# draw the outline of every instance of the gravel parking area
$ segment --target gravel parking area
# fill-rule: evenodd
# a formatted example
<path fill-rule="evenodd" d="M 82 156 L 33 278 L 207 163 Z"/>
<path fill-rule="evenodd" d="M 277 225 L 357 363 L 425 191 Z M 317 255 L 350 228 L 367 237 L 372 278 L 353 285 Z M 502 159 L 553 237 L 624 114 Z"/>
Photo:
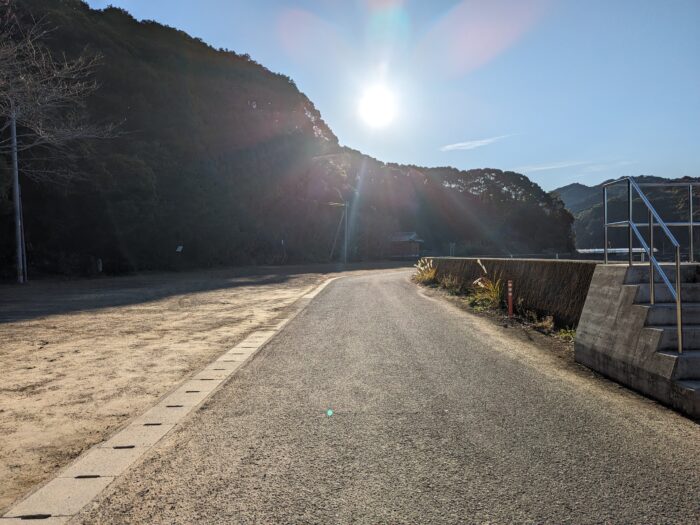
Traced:
<path fill-rule="evenodd" d="M 76 456 L 155 403 L 158 398 L 255 329 L 275 319 L 300 296 L 323 280 L 332 267 L 308 267 L 228 269 L 202 272 L 168 273 L 73 281 L 35 281 L 24 287 L 0 285 L 0 368 L 3 372 L 0 393 L 0 509 L 5 509 L 35 484 L 50 478 Z"/>

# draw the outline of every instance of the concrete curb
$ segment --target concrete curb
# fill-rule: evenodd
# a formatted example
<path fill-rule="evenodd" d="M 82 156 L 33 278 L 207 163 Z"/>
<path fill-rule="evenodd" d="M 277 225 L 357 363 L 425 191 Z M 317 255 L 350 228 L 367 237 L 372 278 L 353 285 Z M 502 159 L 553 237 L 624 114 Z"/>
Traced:
<path fill-rule="evenodd" d="M 91 447 L 52 479 L 40 486 L 9 509 L 0 519 L 0 525 L 32 521 L 38 521 L 44 524 L 65 524 L 104 490 L 107 486 L 160 441 L 224 384 L 310 303 L 325 287 L 340 277 L 333 277 L 314 287 L 307 288 L 290 307 L 291 311 L 289 316 L 272 324 L 264 324 L 226 352 L 172 389 L 144 413 L 133 419 L 108 439 Z"/>

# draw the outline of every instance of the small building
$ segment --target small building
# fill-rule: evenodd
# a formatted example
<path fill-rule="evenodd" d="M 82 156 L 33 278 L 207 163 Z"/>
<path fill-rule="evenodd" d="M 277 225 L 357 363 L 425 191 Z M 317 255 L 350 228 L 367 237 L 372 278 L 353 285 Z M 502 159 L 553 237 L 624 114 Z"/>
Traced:
<path fill-rule="evenodd" d="M 407 259 L 420 257 L 422 245 L 425 241 L 420 238 L 416 232 L 397 232 L 390 237 L 390 257 L 393 259 Z"/>

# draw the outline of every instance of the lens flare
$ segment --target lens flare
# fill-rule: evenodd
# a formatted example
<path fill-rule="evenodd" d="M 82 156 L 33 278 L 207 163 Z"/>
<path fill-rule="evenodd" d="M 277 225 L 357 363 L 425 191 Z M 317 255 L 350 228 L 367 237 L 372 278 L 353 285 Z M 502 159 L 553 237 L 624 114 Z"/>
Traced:
<path fill-rule="evenodd" d="M 490 0 L 486 2 L 478 0 L 461 0 L 434 23 L 430 30 L 426 32 L 417 48 L 415 61 L 426 65 L 433 72 L 442 73 L 451 76 L 460 76 L 469 73 L 490 62 L 511 47 L 541 20 L 548 11 L 551 0 Z"/>

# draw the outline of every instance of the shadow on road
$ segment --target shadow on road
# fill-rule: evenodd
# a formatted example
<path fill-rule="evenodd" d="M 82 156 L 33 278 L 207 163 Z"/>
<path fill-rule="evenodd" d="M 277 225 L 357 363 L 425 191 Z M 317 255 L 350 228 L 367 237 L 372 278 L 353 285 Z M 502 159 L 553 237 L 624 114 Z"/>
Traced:
<path fill-rule="evenodd" d="M 37 280 L 23 286 L 8 284 L 0 284 L 0 324 L 34 319 L 46 316 L 145 303 L 174 296 L 247 286 L 266 286 L 283 284 L 295 276 L 314 274 L 322 275 L 350 271 L 384 269 L 408 267 L 410 263 L 379 262 L 375 263 L 359 263 L 346 265 L 324 264 L 285 266 L 236 267 L 186 272 L 148 273 L 127 276 L 69 280 Z"/>

